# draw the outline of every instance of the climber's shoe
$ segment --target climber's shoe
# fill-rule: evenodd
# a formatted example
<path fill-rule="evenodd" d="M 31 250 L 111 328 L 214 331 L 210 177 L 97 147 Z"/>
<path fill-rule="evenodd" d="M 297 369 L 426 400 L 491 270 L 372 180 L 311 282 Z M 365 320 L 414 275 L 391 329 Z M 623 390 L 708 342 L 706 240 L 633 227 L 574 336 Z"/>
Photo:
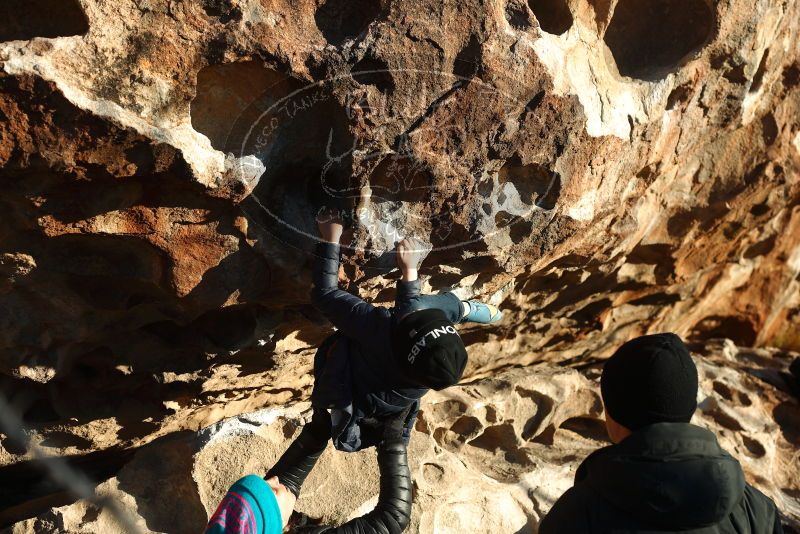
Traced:
<path fill-rule="evenodd" d="M 502 317 L 502 312 L 496 307 L 490 304 L 486 304 L 475 300 L 466 301 L 469 306 L 469 310 L 467 314 L 462 320 L 462 322 L 474 322 L 484 324 L 491 324 L 499 321 Z"/>

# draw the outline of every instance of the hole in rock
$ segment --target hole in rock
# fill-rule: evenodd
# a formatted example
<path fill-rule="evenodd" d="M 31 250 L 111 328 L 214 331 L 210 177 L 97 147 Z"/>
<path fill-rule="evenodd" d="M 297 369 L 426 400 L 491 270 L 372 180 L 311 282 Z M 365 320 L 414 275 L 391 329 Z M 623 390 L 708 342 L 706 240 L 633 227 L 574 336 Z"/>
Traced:
<path fill-rule="evenodd" d="M 751 245 L 743 252 L 743 257 L 749 259 L 768 254 L 769 252 L 773 250 L 777 236 L 773 235 Z"/>
<path fill-rule="evenodd" d="M 4 435 L 3 439 L 0 439 L 0 446 L 8 453 L 15 455 L 25 455 L 28 449 L 27 444 L 10 437 Z"/>
<path fill-rule="evenodd" d="M 659 78 L 678 67 L 687 56 L 702 47 L 712 36 L 715 26 L 715 15 L 706 0 L 619 0 L 604 38 L 614 58 L 621 75 L 646 80 Z"/>
<path fill-rule="evenodd" d="M 485 420 L 490 423 L 495 423 L 499 420 L 498 416 L 497 411 L 494 406 L 487 405 L 484 406 L 485 412 Z"/>
<path fill-rule="evenodd" d="M 549 446 L 553 446 L 556 429 L 555 425 L 550 424 L 540 433 L 534 437 L 529 440 L 543 445 Z"/>
<path fill-rule="evenodd" d="M 766 214 L 770 211 L 770 206 L 766 203 L 761 203 L 753 206 L 750 210 L 750 212 L 753 216 L 758 217 L 762 216 Z"/>
<path fill-rule="evenodd" d="M 714 391 L 727 401 L 733 401 L 733 395 L 732 391 L 728 386 L 723 383 L 718 381 L 714 381 L 712 385 Z"/>
<path fill-rule="evenodd" d="M 668 110 L 672 110 L 680 106 L 684 106 L 690 99 L 692 95 L 692 85 L 688 83 L 675 87 L 668 96 L 667 107 Z"/>
<path fill-rule="evenodd" d="M 524 241 L 530 237 L 533 227 L 533 222 L 522 219 L 518 219 L 509 227 L 510 231 L 510 237 L 513 243 L 517 244 Z"/>
<path fill-rule="evenodd" d="M 27 40 L 37 37 L 51 38 L 85 34 L 89 28 L 88 21 L 77 0 L 3 0 L 0 4 L 0 42 L 15 40 Z"/>
<path fill-rule="evenodd" d="M 487 427 L 482 434 L 469 442 L 469 445 L 492 452 L 500 449 L 506 451 L 516 450 L 518 439 L 512 424 L 508 423 Z"/>
<path fill-rule="evenodd" d="M 794 63 L 785 68 L 782 75 L 782 83 L 785 89 L 787 90 L 791 89 L 800 85 L 800 64 Z"/>
<path fill-rule="evenodd" d="M 554 209 L 561 192 L 561 181 L 559 175 L 540 165 L 534 164 L 523 165 L 518 157 L 514 156 L 506 162 L 500 170 L 498 176 L 500 184 L 511 183 L 519 195 L 520 199 L 524 204 L 537 206 L 546 210 Z"/>
<path fill-rule="evenodd" d="M 234 6 L 231 0 L 202 0 L 202 6 L 204 10 L 209 17 L 214 17 L 219 18 L 220 22 L 226 23 L 232 20 L 237 21 L 242 19 L 242 11 L 238 6 Z"/>
<path fill-rule="evenodd" d="M 253 155 L 263 162 L 266 169 L 246 206 L 248 215 L 267 217 L 265 225 L 280 232 L 279 236 L 296 241 L 298 232 L 315 236 L 315 217 L 322 205 L 343 208 L 350 207 L 359 189 L 349 187 L 352 170 L 353 140 L 346 111 L 322 85 L 305 83 L 282 74 L 255 61 L 208 66 L 198 74 L 197 95 L 192 103 L 191 112 L 193 127 L 210 138 L 215 149 L 232 152 L 237 156 Z"/>
<path fill-rule="evenodd" d="M 477 190 L 480 195 L 486 199 L 488 199 L 492 194 L 494 190 L 494 182 L 490 179 L 478 181 Z M 491 213 L 491 204 L 483 204 L 489 207 L 483 210 L 488 214 Z"/>
<path fill-rule="evenodd" d="M 71 354 L 61 360 L 61 368 L 59 374 L 54 383 L 59 384 L 66 383 L 70 386 L 82 386 L 92 384 L 97 391 L 114 389 L 126 374 L 116 367 L 115 355 L 111 348 L 103 346 L 95 348 L 86 352 Z"/>
<path fill-rule="evenodd" d="M 776 141 L 779 132 L 779 128 L 773 114 L 768 112 L 761 120 L 762 130 L 762 135 L 765 145 L 770 146 Z"/>
<path fill-rule="evenodd" d="M 91 523 L 97 520 L 100 514 L 101 510 L 97 508 L 90 504 L 87 507 L 86 511 L 81 519 L 81 524 L 86 525 L 87 523 Z"/>
<path fill-rule="evenodd" d="M 572 26 L 573 18 L 566 0 L 529 0 L 528 4 L 536 17 L 542 30 L 549 33 L 558 35 L 564 33 Z"/>
<path fill-rule="evenodd" d="M 626 261 L 632 264 L 652 264 L 657 265 L 665 263 L 673 264 L 674 260 L 672 257 L 672 245 L 663 243 L 649 244 L 640 244 L 635 246 L 628 255 Z"/>
<path fill-rule="evenodd" d="M 130 420 L 123 423 L 116 436 L 118 440 L 125 441 L 134 440 L 155 433 L 159 428 L 159 424 L 147 421 L 140 421 Z"/>
<path fill-rule="evenodd" d="M 482 56 L 481 44 L 476 35 L 471 34 L 469 41 L 454 59 L 453 72 L 456 76 L 463 78 L 471 78 L 477 74 L 481 66 Z"/>
<path fill-rule="evenodd" d="M 466 276 L 459 273 L 442 273 L 440 274 L 435 274 L 431 275 L 429 282 L 434 289 L 445 288 L 451 288 L 457 286 L 460 281 Z"/>
<path fill-rule="evenodd" d="M 748 394 L 733 388 L 730 388 L 724 384 L 718 381 L 714 381 L 712 385 L 714 390 L 728 402 L 737 402 L 744 406 L 749 406 L 753 404 Z"/>
<path fill-rule="evenodd" d="M 569 315 L 569 318 L 583 324 L 593 324 L 599 328 L 600 326 L 600 318 L 601 314 L 612 307 L 612 303 L 610 299 L 602 298 L 587 304 L 578 310 Z"/>
<path fill-rule="evenodd" d="M 790 373 L 800 380 L 800 358 L 797 358 L 790 364 L 789 369 Z"/>
<path fill-rule="evenodd" d="M 748 394 L 745 393 L 740 391 L 737 391 L 737 397 L 740 404 L 744 406 L 751 406 L 752 402 Z"/>
<path fill-rule="evenodd" d="M 374 85 L 380 92 L 388 94 L 394 90 L 394 80 L 386 62 L 378 58 L 367 56 L 357 62 L 354 66 L 351 72 L 354 80 L 361 85 Z"/>
<path fill-rule="evenodd" d="M 48 434 L 46 438 L 42 440 L 41 445 L 47 447 L 61 448 L 74 447 L 80 449 L 87 449 L 91 447 L 92 442 L 83 437 L 63 431 L 56 431 Z"/>
<path fill-rule="evenodd" d="M 506 226 L 512 222 L 515 218 L 515 216 L 508 213 L 504 211 L 500 211 L 496 213 L 494 217 L 496 226 L 501 227 Z M 499 199 L 499 203 L 504 201 Z M 502 192 L 499 196 L 502 196 Z"/>
<path fill-rule="evenodd" d="M 333 45 L 341 44 L 344 40 L 357 36 L 367 29 L 370 23 L 379 17 L 382 11 L 382 1 L 374 0 L 326 0 L 317 10 L 315 14 L 316 25 L 329 43 Z"/>
<path fill-rule="evenodd" d="M 657 292 L 629 301 L 629 304 L 637 306 L 650 306 L 654 305 L 661 306 L 667 306 L 681 300 L 680 294 L 672 294 Z"/>
<path fill-rule="evenodd" d="M 784 437 L 790 444 L 796 445 L 800 445 L 800 407 L 796 401 L 784 401 L 776 406 L 773 410 L 772 414 L 774 419 L 779 426 Z"/>
<path fill-rule="evenodd" d="M 750 185 L 769 176 L 770 163 L 765 161 L 759 163 L 756 165 L 744 175 L 743 179 L 744 185 Z M 719 196 L 727 195 L 729 199 L 735 195 L 740 193 L 742 189 L 738 189 L 736 185 L 726 190 L 724 184 L 719 184 L 722 186 Z M 704 230 L 710 227 L 711 223 L 704 225 Z M 730 222 L 729 225 L 734 226 L 739 223 Z M 719 201 L 723 201 L 721 197 Z"/>
<path fill-rule="evenodd" d="M 450 428 L 451 431 L 465 437 L 470 437 L 476 435 L 481 430 L 482 426 L 481 422 L 476 417 L 470 416 L 463 416 L 456 420 Z"/>
<path fill-rule="evenodd" d="M 571 431 L 587 439 L 600 442 L 608 441 L 608 438 L 605 423 L 599 419 L 588 417 L 573 417 L 563 422 L 559 428 Z"/>
<path fill-rule="evenodd" d="M 747 450 L 748 454 L 756 458 L 760 458 L 765 456 L 766 452 L 765 448 L 760 442 L 745 435 L 743 435 L 742 438 L 745 446 Z"/>
<path fill-rule="evenodd" d="M 275 345 L 273 341 L 264 347 L 254 347 L 248 350 L 241 350 L 230 359 L 231 364 L 237 368 L 238 373 L 238 377 L 243 377 L 261 374 L 274 367 L 275 361 L 273 352 Z M 192 399 L 192 396 L 187 397 Z"/>
<path fill-rule="evenodd" d="M 693 329 L 690 337 L 694 339 L 725 338 L 731 339 L 736 344 L 742 346 L 753 346 L 757 335 L 754 325 L 748 319 L 734 316 L 715 316 L 706 317 L 697 323 Z"/>

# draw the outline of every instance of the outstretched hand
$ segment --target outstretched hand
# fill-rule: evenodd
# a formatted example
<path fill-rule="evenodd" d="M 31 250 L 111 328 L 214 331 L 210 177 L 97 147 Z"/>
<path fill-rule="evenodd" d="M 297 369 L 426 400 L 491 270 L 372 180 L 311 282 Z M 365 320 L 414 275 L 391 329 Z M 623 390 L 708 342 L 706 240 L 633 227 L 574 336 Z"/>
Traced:
<path fill-rule="evenodd" d="M 320 209 L 316 218 L 321 238 L 326 241 L 332 243 L 339 243 L 344 229 L 344 224 L 340 214 L 336 209 L 324 207 Z"/>
<path fill-rule="evenodd" d="M 396 259 L 398 267 L 402 274 L 404 281 L 413 281 L 417 279 L 417 267 L 424 252 L 420 244 L 409 238 L 404 238 L 396 244 Z"/>

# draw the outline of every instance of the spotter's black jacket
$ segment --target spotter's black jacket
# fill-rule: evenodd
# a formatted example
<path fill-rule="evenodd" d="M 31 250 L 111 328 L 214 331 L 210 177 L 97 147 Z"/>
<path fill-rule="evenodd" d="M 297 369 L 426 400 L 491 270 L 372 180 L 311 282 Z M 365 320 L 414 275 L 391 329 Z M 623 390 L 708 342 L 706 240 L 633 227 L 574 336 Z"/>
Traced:
<path fill-rule="evenodd" d="M 589 455 L 577 470 L 574 486 L 562 495 L 540 524 L 539 534 L 608 533 L 628 533 L 741 534 L 783 534 L 776 505 L 759 491 L 745 483 L 744 474 L 738 462 L 720 447 L 714 434 L 707 430 L 687 423 L 658 423 L 636 431 L 618 444 L 602 448 Z"/>

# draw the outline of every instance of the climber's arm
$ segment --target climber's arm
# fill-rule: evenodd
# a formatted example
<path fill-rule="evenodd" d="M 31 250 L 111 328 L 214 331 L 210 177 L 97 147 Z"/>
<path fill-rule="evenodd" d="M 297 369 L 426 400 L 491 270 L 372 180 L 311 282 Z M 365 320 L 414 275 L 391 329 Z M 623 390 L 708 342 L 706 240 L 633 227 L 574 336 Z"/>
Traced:
<path fill-rule="evenodd" d="M 338 283 L 338 274 L 340 259 L 340 247 L 339 242 L 343 229 L 342 221 L 328 212 L 319 223 L 319 227 L 322 240 L 317 246 L 313 270 L 313 286 L 311 292 L 311 302 L 329 321 L 346 335 L 367 343 L 373 340 L 377 343 L 389 337 L 390 321 L 389 311 L 384 308 L 376 307 L 360 298 L 339 288 Z"/>
<path fill-rule="evenodd" d="M 421 295 L 421 286 L 419 278 L 418 280 L 417 268 L 421 255 L 417 245 L 409 239 L 406 238 L 397 243 L 395 252 L 397 264 L 401 272 L 401 279 L 397 281 L 396 290 L 395 309 L 399 319 L 412 312 L 418 308 L 417 303 Z"/>

